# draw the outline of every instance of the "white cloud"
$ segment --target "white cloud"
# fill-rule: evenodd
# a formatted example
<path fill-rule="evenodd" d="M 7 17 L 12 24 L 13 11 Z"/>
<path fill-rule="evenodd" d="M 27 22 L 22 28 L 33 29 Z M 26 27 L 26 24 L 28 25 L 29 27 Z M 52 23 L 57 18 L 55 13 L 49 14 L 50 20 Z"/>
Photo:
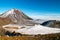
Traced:
<path fill-rule="evenodd" d="M 40 19 L 51 20 L 60 20 L 60 16 L 56 15 L 57 16 L 51 15 L 47 16 L 49 15 L 32 15 L 29 17 L 36 19 Z"/>

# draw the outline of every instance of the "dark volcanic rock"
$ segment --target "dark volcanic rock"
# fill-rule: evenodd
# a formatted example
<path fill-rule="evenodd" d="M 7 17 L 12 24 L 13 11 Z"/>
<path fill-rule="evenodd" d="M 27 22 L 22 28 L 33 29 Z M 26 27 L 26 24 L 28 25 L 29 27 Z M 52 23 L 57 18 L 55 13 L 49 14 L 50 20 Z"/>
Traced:
<path fill-rule="evenodd" d="M 48 20 L 50 21 L 47 21 L 41 24 L 42 25 L 44 26 L 56 28 L 60 28 L 60 21 L 52 20 Z"/>

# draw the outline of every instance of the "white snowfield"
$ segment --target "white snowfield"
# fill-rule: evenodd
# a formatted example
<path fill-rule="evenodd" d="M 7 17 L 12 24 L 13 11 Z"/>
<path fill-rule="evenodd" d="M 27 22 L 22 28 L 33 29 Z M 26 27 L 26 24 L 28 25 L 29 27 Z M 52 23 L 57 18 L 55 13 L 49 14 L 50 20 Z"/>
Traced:
<path fill-rule="evenodd" d="M 46 27 L 41 25 L 29 26 L 25 26 L 23 27 L 25 28 L 20 28 L 24 26 L 17 25 L 13 26 L 13 25 L 10 24 L 8 25 L 3 26 L 3 28 L 11 32 L 15 31 L 17 33 L 26 34 L 31 35 L 35 35 L 39 34 L 42 35 L 55 33 L 60 33 L 60 29 L 58 28 L 54 28 Z M 4 27 L 13 27 L 11 26 L 15 27 L 15 26 L 19 28 L 18 29 L 14 29 L 6 28 Z"/>

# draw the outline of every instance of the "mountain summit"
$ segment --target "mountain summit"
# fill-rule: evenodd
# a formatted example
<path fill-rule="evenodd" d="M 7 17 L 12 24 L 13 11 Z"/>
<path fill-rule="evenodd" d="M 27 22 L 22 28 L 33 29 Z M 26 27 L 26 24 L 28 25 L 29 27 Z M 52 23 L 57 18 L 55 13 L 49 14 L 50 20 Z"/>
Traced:
<path fill-rule="evenodd" d="M 28 19 L 33 19 L 29 17 L 22 12 L 16 9 L 12 9 L 2 14 L 1 17 L 7 17 L 11 15 L 12 17 L 12 15 L 15 16 L 13 15 L 17 16 L 20 15 L 18 16 L 23 16 Z"/>

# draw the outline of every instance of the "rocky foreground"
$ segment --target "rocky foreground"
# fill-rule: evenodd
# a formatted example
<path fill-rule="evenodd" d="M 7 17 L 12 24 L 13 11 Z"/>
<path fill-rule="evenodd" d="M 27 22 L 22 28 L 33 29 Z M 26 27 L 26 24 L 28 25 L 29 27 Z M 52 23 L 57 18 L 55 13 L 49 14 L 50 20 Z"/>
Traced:
<path fill-rule="evenodd" d="M 60 40 L 60 34 L 59 33 L 57 34 L 51 34 L 45 35 L 41 35 L 29 36 L 25 36 L 27 35 L 23 36 L 0 36 L 0 40 Z"/>

